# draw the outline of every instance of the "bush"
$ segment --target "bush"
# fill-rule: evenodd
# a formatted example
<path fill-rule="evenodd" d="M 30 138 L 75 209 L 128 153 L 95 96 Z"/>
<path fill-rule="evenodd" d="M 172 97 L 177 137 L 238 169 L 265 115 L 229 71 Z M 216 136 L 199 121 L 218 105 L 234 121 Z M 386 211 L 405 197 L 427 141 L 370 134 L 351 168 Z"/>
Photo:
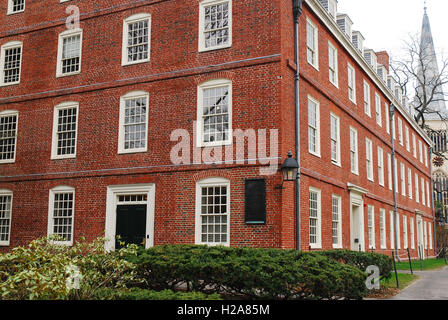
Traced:
<path fill-rule="evenodd" d="M 382 278 L 389 278 L 393 269 L 393 261 L 391 257 L 382 254 L 367 252 L 363 252 L 344 250 L 332 250 L 328 251 L 320 251 L 319 254 L 330 258 L 340 262 L 354 266 L 361 270 L 364 273 L 369 265 L 374 265 L 378 266 L 380 270 L 380 274 Z"/>
<path fill-rule="evenodd" d="M 134 265 L 120 258 L 121 254 L 129 256 L 136 253 L 136 247 L 131 246 L 116 252 L 108 253 L 104 250 L 104 239 L 99 239 L 90 244 L 82 240 L 71 247 L 52 243 L 58 238 L 45 238 L 31 242 L 27 247 L 15 247 L 10 253 L 0 254 L 0 300 L 67 299 L 91 299 L 99 288 L 124 288 L 135 281 Z M 67 285 L 71 266 L 77 267 L 81 274 L 80 289 L 76 290 Z"/>
<path fill-rule="evenodd" d="M 209 295 L 199 292 L 175 292 L 171 290 L 155 291 L 144 289 L 133 288 L 131 289 L 111 289 L 103 289 L 96 292 L 95 298 L 99 300 L 221 300 L 220 295 L 216 294 Z"/>
<path fill-rule="evenodd" d="M 146 250 L 140 250 L 136 256 L 127 257 L 128 261 L 135 263 L 140 277 L 145 279 L 147 287 L 154 290 L 163 290 L 167 289 L 176 290 L 183 286 L 188 291 L 199 291 L 205 293 L 216 293 L 230 295 L 241 295 L 248 298 L 279 299 L 361 299 L 366 293 L 365 280 L 366 274 L 353 266 L 342 264 L 317 253 L 307 253 L 290 250 L 243 248 L 213 247 L 187 245 L 154 247 Z"/>

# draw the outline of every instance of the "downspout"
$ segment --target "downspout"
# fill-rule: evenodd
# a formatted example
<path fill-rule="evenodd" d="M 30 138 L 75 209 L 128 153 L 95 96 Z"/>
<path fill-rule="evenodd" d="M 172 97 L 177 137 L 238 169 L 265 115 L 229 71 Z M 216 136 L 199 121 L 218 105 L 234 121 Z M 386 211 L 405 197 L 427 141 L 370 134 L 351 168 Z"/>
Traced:
<path fill-rule="evenodd" d="M 395 111 L 395 107 L 391 102 L 390 107 L 390 117 L 391 139 L 391 143 L 392 147 L 391 154 L 392 169 L 393 181 L 393 186 L 394 212 L 394 231 L 395 251 L 395 255 L 400 262 L 398 252 L 398 246 L 397 219 L 397 213 L 398 215 L 397 208 L 397 177 L 398 175 L 396 171 L 397 169 L 395 165 L 395 147 L 394 138 L 395 134 L 394 117 Z"/>
<path fill-rule="evenodd" d="M 433 173 L 432 160 L 432 147 L 430 147 L 429 150 L 430 173 L 431 194 L 432 194 L 431 198 L 432 200 L 432 204 L 433 224 L 433 245 L 434 251 L 435 253 L 437 249 L 436 246 L 436 236 L 437 238 L 436 231 L 435 212 L 435 208 L 434 189 Z"/>
<path fill-rule="evenodd" d="M 300 207 L 301 203 L 300 190 L 300 179 L 301 175 L 300 156 L 300 91 L 299 86 L 300 82 L 299 67 L 299 18 L 302 12 L 303 0 L 293 0 L 293 7 L 294 29 L 294 60 L 296 67 L 294 78 L 295 88 L 295 114 L 296 146 L 296 158 L 299 166 L 296 181 L 296 242 L 297 250 L 301 250 L 301 238 Z"/>

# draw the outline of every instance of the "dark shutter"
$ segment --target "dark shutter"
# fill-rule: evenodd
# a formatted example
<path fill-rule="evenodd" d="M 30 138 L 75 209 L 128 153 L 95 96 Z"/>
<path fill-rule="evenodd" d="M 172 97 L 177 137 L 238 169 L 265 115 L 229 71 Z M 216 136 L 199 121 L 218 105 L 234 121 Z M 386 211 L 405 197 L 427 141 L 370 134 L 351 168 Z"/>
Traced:
<path fill-rule="evenodd" d="M 266 224 L 266 183 L 265 179 L 249 179 L 245 181 L 245 223 L 250 224 Z"/>

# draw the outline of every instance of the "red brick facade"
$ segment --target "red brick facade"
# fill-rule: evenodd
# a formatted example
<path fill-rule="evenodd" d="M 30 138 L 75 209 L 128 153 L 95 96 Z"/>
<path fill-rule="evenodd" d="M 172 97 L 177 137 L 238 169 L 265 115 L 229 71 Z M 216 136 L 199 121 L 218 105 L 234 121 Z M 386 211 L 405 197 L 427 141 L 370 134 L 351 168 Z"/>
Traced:
<path fill-rule="evenodd" d="M 294 92 L 294 35 L 291 0 L 264 1 L 260 0 L 232 1 L 232 45 L 228 48 L 198 53 L 199 0 L 101 1 L 71 1 L 63 4 L 56 0 L 43 3 L 27 1 L 25 12 L 7 15 L 6 0 L 0 4 L 0 46 L 11 41 L 22 41 L 23 49 L 20 84 L 0 87 L 0 111 L 13 110 L 18 112 L 18 122 L 15 162 L 0 164 L 0 190 L 10 190 L 13 195 L 9 246 L 0 247 L 2 251 L 48 234 L 50 190 L 58 186 L 69 186 L 75 189 L 73 240 L 83 237 L 91 239 L 102 235 L 105 229 L 109 186 L 151 184 L 155 187 L 153 244 L 195 243 L 196 183 L 208 177 L 220 177 L 230 181 L 230 246 L 296 248 L 296 222 L 294 182 L 284 182 L 284 189 L 278 188 L 282 181 L 281 173 L 260 177 L 260 164 L 172 165 L 169 152 L 177 142 L 169 141 L 172 130 L 185 129 L 193 136 L 193 122 L 197 120 L 197 86 L 209 80 L 226 79 L 232 81 L 232 129 L 279 129 L 279 166 L 290 149 L 295 151 Z M 362 195 L 365 247 L 369 247 L 367 205 L 374 206 L 376 251 L 391 254 L 389 212 L 393 207 L 393 193 L 389 190 L 386 155 L 391 153 L 391 137 L 386 131 L 385 104 L 391 100 L 345 47 L 316 10 L 319 1 L 306 1 L 300 20 L 300 36 L 301 168 L 301 249 L 309 251 L 309 187 L 321 189 L 321 227 L 322 249 L 332 249 L 332 193 L 342 198 L 342 248 L 351 248 L 351 202 L 349 186 L 355 185 L 367 191 Z M 408 168 L 421 179 L 430 182 L 430 169 L 412 156 L 412 134 L 416 134 L 418 155 L 418 140 L 428 147 L 428 141 L 403 112 L 396 113 L 410 130 L 411 152 L 395 140 L 398 169 L 398 210 L 402 233 L 403 216 L 412 217 L 417 229 L 417 215 L 432 225 L 432 207 L 418 203 L 408 195 Z M 149 93 L 147 152 L 118 155 L 120 97 L 136 90 Z M 65 30 L 66 8 L 68 4 L 78 6 L 81 14 L 82 44 L 82 65 L 80 74 L 56 78 L 58 35 Z M 78 127 L 76 159 L 51 160 L 54 106 L 67 101 L 78 102 Z M 121 65 L 122 51 L 123 19 L 138 13 L 149 13 L 151 17 L 150 62 L 126 66 Z M 266 178 L 266 223 L 262 225 L 245 224 L 245 179 Z M 308 95 L 320 102 L 321 157 L 315 157 L 308 152 Z M 306 19 L 313 21 L 319 31 L 319 71 L 307 63 Z M 332 165 L 330 155 L 330 111 L 340 117 L 341 166 Z M 328 40 L 338 50 L 339 88 L 328 81 Z M 350 172 L 350 125 L 358 131 L 359 176 Z M 356 69 L 356 104 L 350 101 L 347 94 L 347 61 Z M 367 181 L 365 137 L 373 141 L 374 182 Z M 377 146 L 384 149 L 385 188 L 378 184 Z M 386 209 L 386 249 L 380 250 L 379 209 Z M 366 116 L 363 109 L 363 80 L 370 84 L 372 117 Z M 381 96 L 382 127 L 378 126 L 375 119 L 375 92 Z M 406 164 L 406 197 L 401 194 L 400 163 Z M 415 244 L 412 254 L 416 257 L 417 235 L 415 230 Z M 428 246 L 429 256 L 435 253 Z M 401 253 L 404 246 L 401 233 Z M 191 154 L 198 151 L 192 146 Z"/>

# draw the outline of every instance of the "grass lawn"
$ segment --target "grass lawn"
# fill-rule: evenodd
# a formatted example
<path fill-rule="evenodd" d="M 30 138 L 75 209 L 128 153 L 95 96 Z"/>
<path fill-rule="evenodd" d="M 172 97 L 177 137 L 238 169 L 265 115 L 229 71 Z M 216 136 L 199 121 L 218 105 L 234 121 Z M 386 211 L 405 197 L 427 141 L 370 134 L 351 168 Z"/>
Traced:
<path fill-rule="evenodd" d="M 396 280 L 394 271 L 389 279 L 382 279 L 380 282 L 380 290 L 373 290 L 368 292 L 367 298 L 386 299 L 391 297 L 397 295 L 400 291 L 408 286 L 419 278 L 419 276 L 410 274 L 398 273 L 398 277 L 399 283 L 400 288 L 398 289 L 396 285 Z"/>
<path fill-rule="evenodd" d="M 423 270 L 432 270 L 442 268 L 448 266 L 445 262 L 444 259 L 430 259 L 426 260 L 422 260 Z M 404 262 L 397 263 L 397 270 L 410 270 L 409 262 L 407 261 L 402 261 Z M 421 271 L 421 267 L 420 260 L 416 260 L 411 262 L 412 263 L 412 267 L 414 271 Z"/>

